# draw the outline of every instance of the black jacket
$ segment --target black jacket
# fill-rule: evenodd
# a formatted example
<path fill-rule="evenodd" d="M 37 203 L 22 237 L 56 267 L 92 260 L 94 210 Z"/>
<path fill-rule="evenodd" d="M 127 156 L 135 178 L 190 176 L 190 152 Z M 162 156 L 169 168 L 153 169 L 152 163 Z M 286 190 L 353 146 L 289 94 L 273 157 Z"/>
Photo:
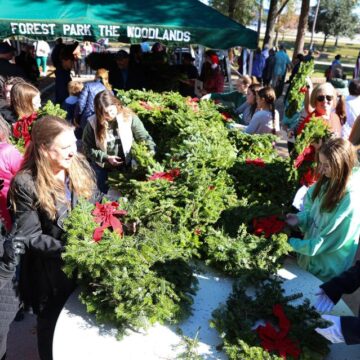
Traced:
<path fill-rule="evenodd" d="M 21 270 L 20 277 L 20 294 L 23 301 L 31 305 L 36 313 L 40 313 L 49 302 L 63 304 L 75 287 L 75 283 L 73 279 L 69 279 L 62 270 L 63 262 L 61 258 L 61 254 L 64 249 L 65 244 L 62 236 L 64 231 L 63 223 L 69 212 L 68 206 L 62 204 L 58 204 L 57 209 L 57 215 L 55 220 L 51 220 L 47 214 L 37 204 L 37 198 L 34 181 L 32 177 L 29 173 L 23 172 L 16 175 L 11 186 L 11 191 L 13 192 L 15 212 L 13 212 L 13 222 L 17 227 L 16 234 L 20 233 L 24 236 L 28 238 L 29 244 L 27 251 L 22 257 L 20 266 Z M 71 197 L 71 209 L 75 206 L 78 198 L 72 192 Z"/>
<path fill-rule="evenodd" d="M 323 284 L 320 286 L 325 292 L 328 297 L 336 304 L 340 299 L 343 294 L 350 294 L 356 291 L 360 286 L 360 261 L 357 261 L 355 265 L 348 270 L 344 272 L 340 275 Z M 360 310 L 358 316 L 359 317 L 343 316 L 341 318 L 341 325 L 343 334 L 346 344 L 350 345 L 355 344 L 360 344 Z"/>
<path fill-rule="evenodd" d="M 11 63 L 7 60 L 3 59 L 0 59 L 0 75 L 7 77 L 13 77 L 11 76 L 17 77 L 21 77 L 25 79 L 27 79 L 26 75 L 23 69 L 20 67 L 16 65 Z"/>

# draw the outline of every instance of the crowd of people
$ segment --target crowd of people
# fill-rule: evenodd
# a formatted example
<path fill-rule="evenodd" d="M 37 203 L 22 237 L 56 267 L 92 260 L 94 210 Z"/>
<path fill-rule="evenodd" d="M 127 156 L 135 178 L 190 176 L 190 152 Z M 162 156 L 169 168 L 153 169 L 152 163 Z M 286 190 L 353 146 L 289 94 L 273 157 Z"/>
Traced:
<path fill-rule="evenodd" d="M 30 306 L 37 316 L 38 351 L 42 360 L 52 360 L 52 339 L 57 318 L 67 298 L 75 286 L 75 282 L 63 274 L 61 254 L 66 246 L 62 236 L 64 232 L 63 222 L 80 197 L 96 202 L 109 191 L 108 177 L 113 170 L 124 171 L 131 169 L 130 147 L 137 141 L 145 142 L 152 153 L 156 153 L 156 145 L 139 117 L 119 101 L 115 94 L 116 89 L 156 89 L 152 77 L 159 76 L 167 61 L 166 47 L 155 43 L 147 60 L 141 45 L 131 45 L 129 53 L 122 49 L 106 62 L 93 55 L 87 63 L 91 66 L 98 63 L 94 80 L 84 83 L 72 80 L 70 71 L 79 67 L 78 43 L 66 45 L 59 39 L 51 54 L 56 76 L 55 99 L 67 112 L 67 120 L 47 115 L 33 122 L 23 156 L 10 142 L 11 126 L 20 120 L 36 119 L 41 103 L 40 92 L 25 69 L 9 62 L 15 51 L 8 43 L 0 43 L 0 73 L 4 78 L 1 84 L 0 117 L 0 218 L 4 228 L 0 250 L 0 299 L 7 297 L 14 299 L 9 306 L 0 303 L 0 316 L 7 314 L 0 326 L 0 358 L 5 359 L 7 330 L 19 307 L 12 280 L 17 280 L 22 306 Z M 291 62 L 283 46 L 277 52 L 266 48 L 255 51 L 253 74 L 239 76 L 236 91 L 224 93 L 225 76 L 218 54 L 211 50 L 207 51 L 200 72 L 194 65 L 194 58 L 189 52 L 181 55 L 182 62 L 172 69 L 172 74 L 181 74 L 177 90 L 184 96 L 194 96 L 198 91 L 202 100 L 220 101 L 232 107 L 238 122 L 247 134 L 280 134 L 281 127 L 292 136 L 298 136 L 313 116 L 320 117 L 327 123 L 333 135 L 327 142 L 316 144 L 318 180 L 315 185 L 307 189 L 301 210 L 287 215 L 287 225 L 301 229 L 303 237 L 291 236 L 288 243 L 298 255 L 298 264 L 325 282 L 319 291 L 318 310 L 328 312 L 344 293 L 351 292 L 360 286 L 360 262 L 352 268 L 357 249 L 360 232 L 360 189 L 358 185 L 360 173 L 355 146 L 360 144 L 360 79 L 355 78 L 348 85 L 349 96 L 344 97 L 332 83 L 339 75 L 339 59 L 335 62 L 328 82 L 315 85 L 308 81 L 303 110 L 295 124 L 282 123 L 275 103 L 277 98 L 283 99 L 285 78 Z M 329 318 L 334 324 L 331 328 L 318 331 L 332 341 L 344 341 L 349 344 L 360 343 L 359 318 Z M 24 46 L 22 60 L 29 56 L 29 51 L 34 51 L 32 69 L 44 74 L 50 50 L 39 40 L 32 48 Z M 292 66 L 291 82 L 301 62 L 310 60 L 308 56 L 298 55 Z"/>

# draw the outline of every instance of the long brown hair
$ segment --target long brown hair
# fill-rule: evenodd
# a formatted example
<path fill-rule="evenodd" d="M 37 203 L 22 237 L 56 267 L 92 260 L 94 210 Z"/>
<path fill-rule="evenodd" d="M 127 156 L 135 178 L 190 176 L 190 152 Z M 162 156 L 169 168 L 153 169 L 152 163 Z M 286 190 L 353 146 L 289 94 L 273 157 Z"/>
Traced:
<path fill-rule="evenodd" d="M 321 211 L 332 211 L 345 195 L 347 185 L 351 175 L 353 167 L 358 164 L 355 150 L 352 144 L 347 140 L 340 138 L 332 138 L 320 146 L 319 153 L 326 157 L 329 163 L 331 171 L 331 177 L 327 178 L 324 174 L 321 174 L 319 179 L 316 184 L 312 196 L 313 201 L 323 191 L 321 207 Z"/>
<path fill-rule="evenodd" d="M 51 219 L 56 219 L 56 202 L 67 203 L 65 188 L 64 183 L 58 181 L 55 177 L 49 160 L 46 154 L 46 150 L 50 147 L 57 136 L 66 131 L 71 131 L 72 127 L 64 120 L 58 117 L 50 116 L 45 116 L 34 123 L 31 132 L 31 141 L 26 150 L 23 163 L 20 170 L 17 175 L 26 172 L 30 174 L 34 180 L 38 203 L 37 205 L 48 214 Z M 70 187 L 79 197 L 90 198 L 95 188 L 96 188 L 92 169 L 83 155 L 76 153 L 73 157 L 68 173 Z M 10 198 L 14 208 L 16 195 L 16 188 L 12 185 L 10 189 Z"/>
<path fill-rule="evenodd" d="M 35 112 L 33 105 L 33 99 L 35 96 L 40 94 L 39 90 L 35 87 L 28 83 L 25 82 L 21 83 L 17 83 L 12 87 L 10 95 L 11 105 L 19 118 L 23 116 L 29 116 Z"/>
<path fill-rule="evenodd" d="M 267 104 L 269 105 L 272 116 L 272 123 L 273 129 L 272 127 L 272 132 L 275 136 L 276 132 L 275 121 L 275 106 L 276 96 L 275 92 L 273 88 L 269 86 L 268 86 L 261 88 L 257 93 L 260 98 L 264 99 Z"/>
<path fill-rule="evenodd" d="M 120 100 L 115 97 L 111 91 L 104 90 L 96 95 L 94 100 L 94 104 L 96 117 L 96 136 L 102 144 L 105 140 L 106 136 L 106 130 L 108 125 L 108 121 L 106 119 L 106 113 L 105 109 L 110 106 L 114 105 L 117 107 L 118 113 L 121 113 L 124 117 L 125 120 L 130 120 L 133 114 L 131 110 L 125 107 L 121 104 Z"/>
<path fill-rule="evenodd" d="M 253 116 L 256 110 L 257 106 L 256 100 L 256 96 L 258 92 L 262 87 L 260 84 L 257 83 L 255 84 L 250 85 L 248 89 L 252 92 L 255 98 L 255 100 L 254 104 L 251 105 L 250 111 L 251 117 Z"/>

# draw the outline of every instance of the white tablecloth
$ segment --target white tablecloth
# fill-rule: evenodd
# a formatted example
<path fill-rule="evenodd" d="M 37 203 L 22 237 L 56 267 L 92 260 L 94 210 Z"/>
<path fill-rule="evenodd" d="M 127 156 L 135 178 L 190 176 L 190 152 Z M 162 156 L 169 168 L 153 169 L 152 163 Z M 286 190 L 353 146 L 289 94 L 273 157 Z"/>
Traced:
<path fill-rule="evenodd" d="M 86 313 L 85 307 L 78 301 L 78 291 L 71 295 L 60 315 L 55 330 L 53 348 L 54 360 L 77 360 L 81 359 L 92 360 L 145 360 L 176 359 L 177 354 L 182 353 L 181 338 L 176 331 L 179 327 L 184 335 L 194 338 L 199 329 L 199 342 L 198 353 L 206 359 L 226 359 L 225 355 L 217 351 L 216 346 L 222 342 L 216 331 L 208 326 L 212 311 L 218 307 L 220 303 L 225 303 L 232 289 L 232 281 L 212 271 L 207 271 L 206 273 L 198 274 L 199 288 L 194 300 L 193 315 L 185 321 L 177 326 L 163 326 L 158 324 L 145 331 L 137 333 L 131 332 L 120 341 L 115 338 L 116 330 L 108 326 L 97 324 L 93 316 Z M 297 266 L 294 259 L 288 259 L 285 263 L 284 268 L 279 271 L 279 275 L 285 279 L 284 286 L 286 294 L 291 294 L 302 292 L 313 304 L 321 281 L 312 275 Z M 343 344 L 331 345 L 331 352 L 327 360 L 360 360 L 360 346 L 347 346 Z M 340 301 L 333 309 L 332 314 L 339 315 L 352 315 L 351 311 L 344 302 Z M 297 302 L 302 303 L 304 297 Z"/>

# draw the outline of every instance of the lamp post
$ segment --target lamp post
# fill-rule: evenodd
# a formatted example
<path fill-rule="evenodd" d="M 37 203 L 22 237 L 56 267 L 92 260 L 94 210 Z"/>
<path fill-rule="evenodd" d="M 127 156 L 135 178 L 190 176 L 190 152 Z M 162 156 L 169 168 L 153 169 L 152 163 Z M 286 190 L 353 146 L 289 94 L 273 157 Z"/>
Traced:
<path fill-rule="evenodd" d="M 313 24 L 312 29 L 310 44 L 309 48 L 311 49 L 309 50 L 313 50 L 313 45 L 314 47 L 313 41 L 315 30 L 317 20 L 319 9 L 320 4 L 320 0 L 318 0 L 317 5 L 315 12 Z"/>

